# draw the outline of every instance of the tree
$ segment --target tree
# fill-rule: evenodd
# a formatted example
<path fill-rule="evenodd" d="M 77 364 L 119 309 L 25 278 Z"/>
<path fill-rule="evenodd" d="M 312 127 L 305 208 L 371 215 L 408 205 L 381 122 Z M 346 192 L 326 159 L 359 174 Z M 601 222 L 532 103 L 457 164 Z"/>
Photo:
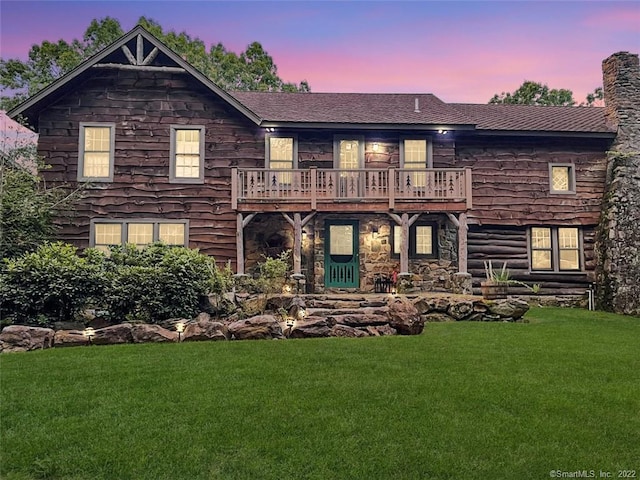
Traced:
<path fill-rule="evenodd" d="M 310 91 L 308 83 L 303 80 L 300 84 L 284 82 L 277 74 L 277 68 L 273 60 L 258 42 L 251 43 L 243 53 L 228 52 L 220 42 L 208 50 L 202 40 L 190 36 L 185 32 L 178 33 L 171 31 L 165 33 L 162 27 L 156 22 L 143 16 L 137 22 L 158 38 L 222 88 L 230 90 L 283 91 Z M 0 97 L 0 108 L 7 110 L 34 94 L 56 79 L 70 71 L 82 62 L 119 38 L 123 33 L 119 21 L 110 17 L 92 21 L 81 39 L 74 39 L 69 43 L 63 40 L 55 42 L 45 41 L 38 45 L 33 45 L 25 62 L 15 59 L 0 59 L 0 91 L 10 93 Z"/>
<path fill-rule="evenodd" d="M 580 104 L 582 106 L 603 106 L 604 102 L 604 93 L 602 87 L 598 87 L 594 89 L 594 92 L 590 93 L 586 96 L 586 101 Z"/>
<path fill-rule="evenodd" d="M 545 84 L 526 80 L 518 89 L 511 93 L 503 91 L 500 95 L 496 94 L 490 99 L 488 103 L 493 104 L 508 104 L 541 105 L 572 106 L 576 103 L 573 97 L 573 91 L 565 89 L 551 89 Z"/>
<path fill-rule="evenodd" d="M 52 219 L 57 214 L 62 214 L 82 192 L 84 186 L 70 189 L 65 186 L 47 187 L 39 176 L 34 173 L 37 167 L 45 168 L 37 156 L 35 144 L 28 140 L 16 144 L 7 140 L 12 127 L 2 133 L 0 145 L 0 258 L 14 257 L 33 250 L 53 237 L 55 230 Z"/>

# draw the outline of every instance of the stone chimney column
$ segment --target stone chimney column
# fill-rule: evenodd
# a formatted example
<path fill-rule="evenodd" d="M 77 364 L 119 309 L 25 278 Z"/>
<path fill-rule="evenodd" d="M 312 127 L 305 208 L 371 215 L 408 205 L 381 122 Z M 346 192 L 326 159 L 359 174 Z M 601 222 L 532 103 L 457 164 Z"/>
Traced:
<path fill-rule="evenodd" d="M 607 182 L 597 243 L 598 264 L 597 269 L 597 301 L 600 308 L 624 314 L 640 315 L 640 65 L 638 55 L 619 51 L 603 61 L 603 81 L 606 122 L 618 133 L 608 155 Z"/>

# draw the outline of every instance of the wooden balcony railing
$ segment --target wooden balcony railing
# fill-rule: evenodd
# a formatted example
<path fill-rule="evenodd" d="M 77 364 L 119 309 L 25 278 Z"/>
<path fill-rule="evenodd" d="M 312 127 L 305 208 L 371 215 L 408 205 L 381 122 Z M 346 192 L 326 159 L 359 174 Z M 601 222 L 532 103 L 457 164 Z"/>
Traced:
<path fill-rule="evenodd" d="M 304 170 L 234 169 L 232 173 L 232 206 L 236 210 L 238 203 L 251 201 L 296 202 L 309 202 L 313 210 L 319 202 L 350 202 L 375 201 L 389 203 L 389 208 L 393 209 L 396 201 L 466 202 L 466 207 L 470 209 L 472 204 L 471 185 L 471 169 L 429 169 L 420 171 L 407 169 L 372 169 L 344 170 L 311 168 Z"/>

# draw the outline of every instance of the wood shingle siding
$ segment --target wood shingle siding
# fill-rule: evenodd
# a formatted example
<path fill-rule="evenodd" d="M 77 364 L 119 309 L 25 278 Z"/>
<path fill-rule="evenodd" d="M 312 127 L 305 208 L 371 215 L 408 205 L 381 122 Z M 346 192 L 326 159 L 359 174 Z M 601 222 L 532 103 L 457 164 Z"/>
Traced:
<path fill-rule="evenodd" d="M 221 262 L 235 259 L 236 217 L 230 206 L 230 168 L 264 166 L 264 140 L 255 125 L 206 91 L 202 85 L 183 74 L 100 69 L 77 92 L 69 94 L 41 113 L 39 119 L 40 135 L 39 152 L 52 167 L 42 172 L 49 183 L 74 182 L 78 163 L 78 139 L 80 122 L 115 122 L 115 162 L 113 182 L 88 188 L 69 219 L 61 219 L 61 239 L 71 241 L 82 247 L 88 246 L 90 218 L 157 218 L 190 220 L 190 246 L 212 255 Z M 169 184 L 170 125 L 205 125 L 205 165 L 204 184 Z"/>

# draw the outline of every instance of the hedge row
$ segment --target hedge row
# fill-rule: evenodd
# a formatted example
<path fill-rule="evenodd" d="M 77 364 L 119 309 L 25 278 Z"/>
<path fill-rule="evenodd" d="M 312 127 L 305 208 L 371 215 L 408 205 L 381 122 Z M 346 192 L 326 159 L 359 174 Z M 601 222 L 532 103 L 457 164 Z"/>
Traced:
<path fill-rule="evenodd" d="M 188 248 L 154 244 L 142 249 L 132 246 L 114 247 L 109 256 L 97 249 L 86 249 L 80 255 L 75 247 L 60 242 L 41 245 L 35 252 L 4 261 L 0 270 L 0 318 L 3 324 L 15 323 L 50 326 L 55 322 L 74 320 L 84 309 L 93 308 L 103 311 L 114 322 L 138 320 L 153 323 L 169 318 L 194 316 L 203 309 L 207 294 L 222 294 L 230 288 L 232 277 L 230 269 L 219 269 L 212 258 Z"/>

